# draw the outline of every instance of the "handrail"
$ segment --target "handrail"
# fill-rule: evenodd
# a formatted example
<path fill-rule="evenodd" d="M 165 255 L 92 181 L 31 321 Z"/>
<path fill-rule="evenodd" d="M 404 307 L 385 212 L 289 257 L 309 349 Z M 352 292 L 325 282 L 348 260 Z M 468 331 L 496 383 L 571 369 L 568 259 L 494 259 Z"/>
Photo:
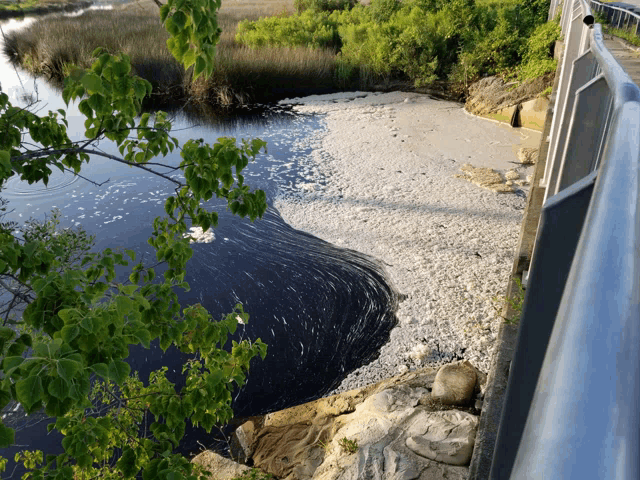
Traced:
<path fill-rule="evenodd" d="M 566 0 L 562 22 L 566 45 L 550 138 L 550 146 L 545 173 L 547 191 L 539 225 L 514 358 L 511 365 L 506 396 L 490 474 L 491 479 L 579 479 L 590 478 L 640 479 L 640 260 L 640 90 L 605 47 L 600 24 L 593 25 L 589 4 L 584 0 Z M 560 3 L 552 0 L 550 17 Z"/>
<path fill-rule="evenodd" d="M 590 6 L 593 8 L 595 5 L 595 9 L 599 14 L 603 11 L 611 11 L 618 12 L 618 18 L 616 22 L 615 15 L 616 14 L 612 15 L 614 22 L 611 22 L 614 27 L 623 27 L 620 23 L 623 16 L 628 20 L 630 16 L 636 19 L 636 29 L 635 34 L 638 35 L 640 28 L 640 14 L 635 13 L 628 10 L 624 8 L 611 5 L 607 3 L 603 3 L 596 0 L 589 0 Z M 610 22 L 609 16 L 607 13 L 607 21 Z"/>
<path fill-rule="evenodd" d="M 589 209 L 562 299 L 515 462 L 511 478 L 579 478 L 640 479 L 640 338 L 640 178 L 638 169 L 640 156 L 640 91 L 603 45 L 600 25 L 596 25 L 591 34 L 591 48 L 613 92 L 615 113 Z"/>

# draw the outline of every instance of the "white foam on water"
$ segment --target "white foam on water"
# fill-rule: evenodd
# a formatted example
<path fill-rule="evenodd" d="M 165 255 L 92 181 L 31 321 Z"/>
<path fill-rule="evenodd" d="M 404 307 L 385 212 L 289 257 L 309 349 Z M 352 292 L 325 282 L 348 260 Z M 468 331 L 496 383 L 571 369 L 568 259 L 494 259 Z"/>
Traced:
<path fill-rule="evenodd" d="M 525 193 L 500 195 L 453 177 L 464 163 L 500 167 L 516 160 L 514 146 L 524 139 L 519 132 L 465 114 L 460 104 L 432 99 L 426 95 L 398 92 L 379 94 L 355 93 L 291 100 L 298 112 L 323 115 L 324 127 L 300 142 L 299 149 L 312 151 L 299 160 L 306 181 L 283 187 L 274 203 L 287 223 L 329 242 L 370 255 L 384 265 L 390 282 L 398 292 L 406 296 L 397 310 L 398 323 L 377 359 L 349 375 L 336 392 L 359 387 L 395 375 L 400 371 L 448 361 L 457 353 L 487 373 L 501 319 L 496 308 L 495 297 L 503 294 L 511 267 L 525 203 Z"/>

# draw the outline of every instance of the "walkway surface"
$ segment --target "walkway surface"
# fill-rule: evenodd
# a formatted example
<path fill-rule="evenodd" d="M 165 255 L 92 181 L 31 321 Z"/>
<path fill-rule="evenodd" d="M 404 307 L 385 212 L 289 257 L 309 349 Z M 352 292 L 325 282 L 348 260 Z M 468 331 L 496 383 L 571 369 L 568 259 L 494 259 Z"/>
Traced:
<path fill-rule="evenodd" d="M 631 45 L 616 37 L 605 35 L 605 47 L 611 52 L 618 62 L 637 85 L 640 85 L 640 47 L 631 46 Z"/>

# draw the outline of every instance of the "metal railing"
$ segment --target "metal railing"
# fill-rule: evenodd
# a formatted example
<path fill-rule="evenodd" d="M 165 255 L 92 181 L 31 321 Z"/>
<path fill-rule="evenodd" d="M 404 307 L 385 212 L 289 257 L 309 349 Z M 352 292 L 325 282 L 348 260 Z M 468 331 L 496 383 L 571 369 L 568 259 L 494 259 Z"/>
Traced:
<path fill-rule="evenodd" d="M 600 26 L 595 24 L 587 0 L 567 0 L 561 21 L 566 47 L 562 62 L 544 179 L 547 191 L 541 214 L 514 355 L 490 474 L 491 479 L 638 479 L 640 473 L 640 91 L 605 47 Z M 550 17 L 559 6 L 558 0 L 552 0 Z"/>
<path fill-rule="evenodd" d="M 592 11 L 599 14 L 613 27 L 627 30 L 635 32 L 635 36 L 639 34 L 640 28 L 640 14 L 632 12 L 623 8 L 608 4 L 599 2 L 594 0 L 590 0 L 589 3 Z M 640 7 L 638 7 L 638 12 L 640 12 Z"/>

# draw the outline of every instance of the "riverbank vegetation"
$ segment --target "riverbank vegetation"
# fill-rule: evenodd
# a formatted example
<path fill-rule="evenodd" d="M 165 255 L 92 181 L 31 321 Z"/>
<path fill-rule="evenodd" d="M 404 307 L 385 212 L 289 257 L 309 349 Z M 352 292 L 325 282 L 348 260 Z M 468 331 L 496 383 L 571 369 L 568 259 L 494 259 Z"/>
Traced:
<path fill-rule="evenodd" d="M 42 14 L 63 11 L 71 10 L 91 5 L 92 1 L 86 0 L 26 0 L 22 1 L 6 0 L 0 0 L 0 20 L 8 18 L 21 17 L 25 15 Z"/>
<path fill-rule="evenodd" d="M 276 46 L 308 46 L 314 48 L 335 48 L 338 52 L 336 74 L 342 82 L 349 83 L 355 78 L 367 79 L 367 83 L 386 83 L 393 79 L 403 79 L 420 88 L 443 82 L 452 90 L 463 94 L 468 84 L 485 75 L 506 75 L 523 81 L 556 70 L 552 56 L 552 48 L 559 35 L 559 29 L 555 22 L 545 22 L 550 3 L 545 0 L 455 0 L 451 1 L 431 0 L 372 0 L 369 6 L 359 4 L 339 10 L 318 0 L 294 16 L 267 18 L 256 21 L 245 20 L 239 24 L 236 39 L 239 43 L 258 49 Z"/>
<path fill-rule="evenodd" d="M 347 89 L 386 89 L 394 87 L 437 89 L 461 97 L 470 83 L 486 75 L 503 75 L 523 81 L 556 70 L 551 49 L 560 32 L 555 22 L 546 23 L 549 0 L 373 0 L 366 6 L 351 0 L 277 0 L 263 3 L 231 2 L 220 9 L 219 22 L 222 32 L 211 77 L 193 80 L 192 69 L 186 71 L 171 55 L 166 47 L 167 32 L 162 28 L 156 5 L 140 3 L 116 10 L 88 12 L 80 22 L 73 18 L 55 18 L 38 21 L 26 31 L 9 36 L 6 48 L 8 54 L 24 67 L 54 79 L 62 79 L 73 64 L 86 68 L 91 62 L 91 52 L 101 45 L 111 52 L 123 51 L 130 56 L 135 73 L 152 82 L 156 100 L 191 100 L 228 105 Z"/>
<path fill-rule="evenodd" d="M 268 48 L 257 51 L 234 41 L 236 24 L 242 19 L 276 15 L 286 15 L 293 10 L 293 3 L 275 1 L 222 8 L 217 19 L 222 33 L 217 49 L 213 74 L 208 78 L 193 79 L 193 69 L 186 70 L 171 54 L 166 46 L 168 35 L 161 23 L 156 5 L 134 3 L 127 8 L 107 11 L 93 11 L 83 14 L 82 19 L 61 17 L 40 20 L 24 31 L 8 36 L 5 49 L 10 58 L 31 71 L 59 81 L 68 73 L 73 64 L 86 69 L 94 60 L 91 55 L 95 48 L 102 46 L 109 52 L 124 52 L 130 56 L 134 73 L 151 82 L 155 99 L 161 101 L 191 99 L 198 102 L 210 102 L 224 105 L 276 99 L 289 92 L 301 94 L 334 89 L 333 74 L 335 55 L 332 51 L 302 47 Z"/>

